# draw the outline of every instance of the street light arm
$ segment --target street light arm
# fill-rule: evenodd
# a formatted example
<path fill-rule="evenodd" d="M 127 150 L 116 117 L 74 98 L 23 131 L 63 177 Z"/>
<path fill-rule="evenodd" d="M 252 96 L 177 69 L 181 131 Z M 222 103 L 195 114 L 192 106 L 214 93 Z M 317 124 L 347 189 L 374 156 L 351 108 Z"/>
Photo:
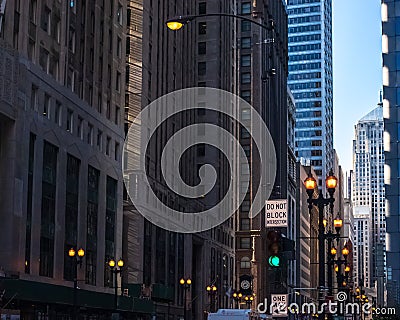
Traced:
<path fill-rule="evenodd" d="M 166 23 L 167 24 L 171 22 L 179 22 L 183 24 L 186 24 L 198 18 L 209 17 L 217 16 L 222 17 L 229 17 L 242 20 L 248 21 L 261 27 L 264 29 L 269 31 L 274 29 L 273 24 L 272 22 L 270 27 L 264 24 L 258 22 L 252 19 L 243 16 L 225 13 L 208 13 L 206 14 L 192 15 L 182 16 L 178 16 L 167 20 Z"/>

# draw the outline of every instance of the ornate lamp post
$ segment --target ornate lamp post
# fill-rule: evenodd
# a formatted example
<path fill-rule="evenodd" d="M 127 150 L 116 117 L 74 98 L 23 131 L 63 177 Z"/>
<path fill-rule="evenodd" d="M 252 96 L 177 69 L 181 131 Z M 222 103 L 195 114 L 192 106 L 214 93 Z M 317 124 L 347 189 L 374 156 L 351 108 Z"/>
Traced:
<path fill-rule="evenodd" d="M 179 283 L 183 288 L 183 292 L 184 316 L 184 320 L 187 320 L 187 309 L 186 305 L 187 301 L 187 291 L 189 290 L 192 283 L 192 281 L 189 277 L 188 279 L 181 278 L 179 282 Z"/>
<path fill-rule="evenodd" d="M 73 318 L 74 320 L 78 319 L 77 300 L 78 279 L 77 278 L 78 264 L 80 268 L 82 266 L 83 258 L 85 254 L 85 252 L 83 248 L 79 248 L 77 252 L 74 248 L 70 248 L 68 252 L 69 257 L 72 259 L 73 265 L 74 275 L 73 280 L 74 284 L 73 295 Z"/>
<path fill-rule="evenodd" d="M 210 285 L 206 287 L 206 290 L 209 298 L 210 312 L 214 312 L 216 311 L 215 309 L 216 301 L 217 287 L 214 285 Z"/>
<path fill-rule="evenodd" d="M 118 282 L 117 275 L 122 272 L 122 269 L 124 265 L 124 262 L 121 257 L 117 262 L 113 259 L 109 260 L 108 264 L 112 273 L 114 274 L 114 290 L 115 288 L 114 295 L 114 309 L 117 310 L 118 308 Z"/>
<path fill-rule="evenodd" d="M 325 279 L 325 241 L 326 237 L 325 233 L 324 216 L 324 210 L 326 206 L 330 207 L 331 213 L 333 209 L 333 204 L 335 200 L 333 196 L 337 185 L 337 178 L 333 174 L 332 169 L 325 181 L 329 196 L 329 198 L 325 198 L 321 191 L 318 198 L 313 198 L 314 191 L 317 187 L 317 183 L 315 179 L 310 172 L 308 177 L 305 179 L 304 184 L 307 191 L 308 197 L 308 205 L 310 216 L 312 213 L 312 209 L 315 205 L 318 209 L 318 215 L 319 219 L 318 230 L 318 239 L 319 253 L 318 255 L 319 259 L 318 263 L 319 267 L 319 301 L 321 306 L 324 301 Z"/>

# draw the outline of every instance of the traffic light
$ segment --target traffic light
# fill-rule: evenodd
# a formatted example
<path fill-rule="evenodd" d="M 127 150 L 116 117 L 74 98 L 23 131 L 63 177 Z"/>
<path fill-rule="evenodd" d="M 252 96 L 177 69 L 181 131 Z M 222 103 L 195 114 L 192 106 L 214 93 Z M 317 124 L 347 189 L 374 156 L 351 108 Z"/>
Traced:
<path fill-rule="evenodd" d="M 269 231 L 267 234 L 267 240 L 268 256 L 267 260 L 270 267 L 276 268 L 281 266 L 282 262 L 281 252 L 282 248 L 282 236 L 281 232 L 277 231 Z"/>

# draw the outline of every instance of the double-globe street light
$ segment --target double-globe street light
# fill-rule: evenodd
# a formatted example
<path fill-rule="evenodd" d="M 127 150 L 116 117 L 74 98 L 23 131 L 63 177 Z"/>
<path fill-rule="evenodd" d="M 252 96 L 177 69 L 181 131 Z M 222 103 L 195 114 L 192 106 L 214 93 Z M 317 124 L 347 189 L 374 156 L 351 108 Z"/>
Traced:
<path fill-rule="evenodd" d="M 187 291 L 189 291 L 191 284 L 192 286 L 192 281 L 190 278 L 184 279 L 186 278 L 181 278 L 179 282 L 183 289 L 183 296 L 184 314 L 184 320 L 187 320 L 187 305 L 186 307 L 187 301 Z"/>
<path fill-rule="evenodd" d="M 114 308 L 116 312 L 118 308 L 118 282 L 117 275 L 122 272 L 124 264 L 124 262 L 121 257 L 117 262 L 113 259 L 111 259 L 108 261 L 108 265 L 114 277 L 114 290 L 115 288 L 114 295 Z"/>
<path fill-rule="evenodd" d="M 331 170 L 328 175 L 325 181 L 329 196 L 326 199 L 323 195 L 322 191 L 319 191 L 319 195 L 317 199 L 313 197 L 315 191 L 317 187 L 317 181 L 312 175 L 310 170 L 308 177 L 305 179 L 304 183 L 308 196 L 307 202 L 310 215 L 312 214 L 312 210 L 314 206 L 317 207 L 319 220 L 318 221 L 318 248 L 319 252 L 318 256 L 319 276 L 319 302 L 321 306 L 324 302 L 325 278 L 325 241 L 327 238 L 325 232 L 324 213 L 325 207 L 329 206 L 330 212 L 333 212 L 334 197 L 334 193 L 337 185 L 338 179 L 333 175 L 333 171 Z"/>
<path fill-rule="evenodd" d="M 73 279 L 74 284 L 73 295 L 73 320 L 74 320 L 78 319 L 77 300 L 78 278 L 77 280 L 78 272 L 78 266 L 80 267 L 82 266 L 83 258 L 85 254 L 85 252 L 83 248 L 81 248 L 76 251 L 75 248 L 71 248 L 68 252 L 68 256 L 70 257 L 73 264 L 73 274 L 74 272 Z"/>

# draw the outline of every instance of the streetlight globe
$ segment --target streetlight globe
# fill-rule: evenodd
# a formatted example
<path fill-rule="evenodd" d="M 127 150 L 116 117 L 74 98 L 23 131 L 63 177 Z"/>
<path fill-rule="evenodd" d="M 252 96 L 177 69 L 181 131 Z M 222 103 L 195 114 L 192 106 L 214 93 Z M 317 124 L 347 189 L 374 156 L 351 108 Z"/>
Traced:
<path fill-rule="evenodd" d="M 337 265 L 336 264 L 334 269 L 337 274 L 339 271 L 339 266 Z"/>
<path fill-rule="evenodd" d="M 326 181 L 326 187 L 329 189 L 335 189 L 337 185 L 338 179 L 334 176 L 332 171 L 330 171 L 328 177 L 327 176 L 325 183 Z"/>
<path fill-rule="evenodd" d="M 209 286 L 207 286 L 206 289 L 207 291 L 211 291 L 211 287 Z"/>
<path fill-rule="evenodd" d="M 334 247 L 332 247 L 331 250 L 331 255 L 334 256 L 337 254 L 337 249 Z"/>
<path fill-rule="evenodd" d="M 338 229 L 342 228 L 343 224 L 343 220 L 339 217 L 338 217 L 334 219 L 334 226 L 337 230 Z"/>
<path fill-rule="evenodd" d="M 242 298 L 243 294 L 242 296 L 242 293 L 240 293 L 238 294 L 239 298 Z"/>
<path fill-rule="evenodd" d="M 351 267 L 348 265 L 346 265 L 345 268 L 345 272 L 347 273 L 351 271 Z"/>
<path fill-rule="evenodd" d="M 182 285 L 186 284 L 185 283 L 185 281 L 182 277 L 182 279 L 180 279 L 179 283 Z"/>
<path fill-rule="evenodd" d="M 328 223 L 327 219 L 323 219 L 323 224 L 325 229 Z"/>
<path fill-rule="evenodd" d="M 348 246 L 344 246 L 344 248 L 342 250 L 343 257 L 344 255 L 345 257 L 349 255 L 350 252 L 348 248 L 346 247 Z"/>
<path fill-rule="evenodd" d="M 250 300 L 253 301 L 254 299 L 253 295 L 252 297 L 251 295 Z"/>
<path fill-rule="evenodd" d="M 358 293 L 360 292 L 360 288 L 358 286 L 356 289 L 357 294 Z"/>
<path fill-rule="evenodd" d="M 313 190 L 317 187 L 317 183 L 315 178 L 310 174 L 309 175 L 304 181 L 305 188 L 308 190 Z"/>
<path fill-rule="evenodd" d="M 70 250 L 69 248 L 68 254 L 70 257 L 74 257 L 76 255 L 76 251 L 72 248 Z"/>
<path fill-rule="evenodd" d="M 78 255 L 79 257 L 83 257 L 85 254 L 85 252 L 83 248 L 80 248 L 78 251 Z"/>
<path fill-rule="evenodd" d="M 247 297 L 246 295 L 245 300 L 248 301 L 249 299 L 248 295 Z"/>
<path fill-rule="evenodd" d="M 108 264 L 110 264 L 108 265 L 112 268 L 114 268 L 116 264 L 115 260 L 111 259 Z"/>
<path fill-rule="evenodd" d="M 233 292 L 233 297 L 236 298 L 237 298 L 238 294 L 235 292 L 234 294 Z"/>
<path fill-rule="evenodd" d="M 122 268 L 124 265 L 124 261 L 121 259 L 123 258 L 119 259 L 117 263 L 118 267 Z"/>
<path fill-rule="evenodd" d="M 173 31 L 176 31 L 182 28 L 185 25 L 181 22 L 177 21 L 168 21 L 166 24 L 169 29 Z"/>
<path fill-rule="evenodd" d="M 192 284 L 192 280 L 191 279 L 187 279 L 186 281 L 187 285 L 191 285 Z"/>
<path fill-rule="evenodd" d="M 212 287 L 213 291 L 217 291 L 217 287 L 215 286 Z"/>

